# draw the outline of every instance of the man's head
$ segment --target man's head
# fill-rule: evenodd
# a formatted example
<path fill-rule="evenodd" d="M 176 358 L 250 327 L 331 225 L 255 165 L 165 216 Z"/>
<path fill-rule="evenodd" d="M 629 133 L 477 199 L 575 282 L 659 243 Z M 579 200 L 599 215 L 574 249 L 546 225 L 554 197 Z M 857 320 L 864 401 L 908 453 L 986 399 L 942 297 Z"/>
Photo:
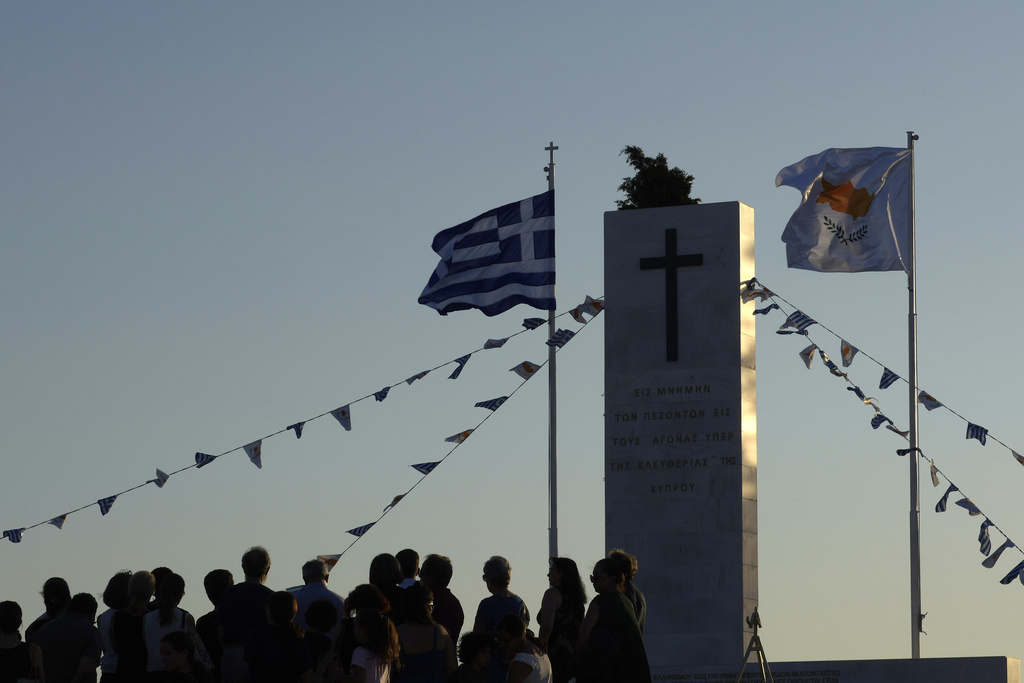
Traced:
<path fill-rule="evenodd" d="M 419 571 L 419 556 L 417 552 L 411 549 L 403 549 L 396 554 L 396 557 L 402 570 L 403 577 L 406 579 L 415 579 Z"/>
<path fill-rule="evenodd" d="M 88 618 L 90 622 L 95 620 L 98 605 L 96 600 L 91 594 L 85 593 L 79 593 L 72 597 L 68 606 L 68 613 L 83 615 Z"/>
<path fill-rule="evenodd" d="M 439 587 L 447 587 L 451 580 L 453 573 L 452 563 L 450 558 L 436 554 L 429 554 L 423 561 L 420 571 L 420 576 L 422 581 L 432 588 Z"/>
<path fill-rule="evenodd" d="M 233 576 L 229 570 L 225 569 L 216 569 L 209 572 L 204 579 L 204 588 L 208 598 L 215 608 L 218 606 L 221 594 L 225 588 L 234 584 Z"/>
<path fill-rule="evenodd" d="M 325 562 L 319 559 L 315 559 L 307 562 L 302 566 L 302 576 L 304 583 L 308 584 L 321 582 L 326 583 L 329 578 L 329 570 Z"/>
<path fill-rule="evenodd" d="M 49 579 L 45 582 L 41 593 L 44 603 L 47 615 L 52 618 L 60 615 L 66 610 L 71 599 L 70 589 L 67 583 L 63 578 L 58 577 L 54 577 Z"/>
<path fill-rule="evenodd" d="M 264 583 L 270 570 L 271 562 L 270 555 L 266 549 L 261 546 L 254 546 L 247 550 L 242 557 L 241 564 L 246 581 Z"/>

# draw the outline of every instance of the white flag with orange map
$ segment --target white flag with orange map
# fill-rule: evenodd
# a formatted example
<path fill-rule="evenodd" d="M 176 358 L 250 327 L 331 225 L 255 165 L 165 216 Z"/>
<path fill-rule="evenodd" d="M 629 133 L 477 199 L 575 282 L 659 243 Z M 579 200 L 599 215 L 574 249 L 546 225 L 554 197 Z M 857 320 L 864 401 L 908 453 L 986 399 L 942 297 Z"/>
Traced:
<path fill-rule="evenodd" d="M 788 185 L 802 192 L 802 201 L 784 229 L 782 240 L 787 244 L 788 267 L 830 272 L 846 272 L 906 270 L 904 258 L 907 253 L 909 186 L 912 153 L 910 149 L 876 147 L 872 148 L 830 149 L 782 169 L 776 179 L 776 186 Z"/>

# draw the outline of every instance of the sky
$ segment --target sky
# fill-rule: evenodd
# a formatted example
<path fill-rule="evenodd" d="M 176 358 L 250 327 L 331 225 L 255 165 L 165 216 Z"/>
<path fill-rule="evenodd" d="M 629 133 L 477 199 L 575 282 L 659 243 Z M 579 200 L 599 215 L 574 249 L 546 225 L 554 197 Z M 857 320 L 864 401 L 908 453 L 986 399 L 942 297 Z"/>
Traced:
<path fill-rule="evenodd" d="M 499 349 L 475 352 L 458 380 L 447 380 L 454 359 L 522 330 L 521 320 L 541 313 L 522 305 L 492 319 L 470 310 L 443 317 L 416 301 L 436 263 L 432 235 L 494 207 L 546 191 L 547 145 L 556 143 L 558 311 L 603 294 L 603 213 L 616 209 L 617 187 L 632 172 L 618 152 L 634 144 L 695 175 L 693 194 L 705 203 L 740 201 L 755 208 L 757 279 L 862 352 L 849 373 L 899 426 L 907 426 L 906 385 L 875 389 L 882 365 L 906 375 L 908 295 L 904 273 L 827 274 L 787 269 L 781 233 L 800 196 L 773 183 L 779 169 L 831 147 L 907 146 L 906 130 L 916 131 L 919 385 L 953 410 L 921 411 L 921 449 L 994 522 L 993 548 L 1008 537 L 1024 543 L 1019 494 L 1024 472 L 1009 450 L 1024 451 L 1018 408 L 1020 321 L 1012 294 L 1022 241 L 1016 207 L 1021 130 L 1024 5 L 930 2 L 739 2 L 383 3 L 0 3 L 0 529 L 30 527 L 20 544 L 0 543 L 0 599 L 17 599 L 30 619 L 43 610 L 38 592 L 47 576 L 65 576 L 74 592 L 99 593 L 114 572 L 169 566 L 187 579 L 183 607 L 199 615 L 211 609 L 200 586 L 207 570 L 223 567 L 236 573 L 245 548 L 262 543 L 274 559 L 268 585 L 277 590 L 298 584 L 304 560 L 345 550 L 329 584 L 342 594 L 364 581 L 372 557 L 408 547 L 454 559 L 453 589 L 471 618 L 486 592 L 479 571 L 489 555 L 504 555 L 513 565 L 512 587 L 535 613 L 546 585 L 548 543 L 546 380 L 521 383 L 509 367 L 545 358 L 544 333 L 522 333 Z M 908 462 L 894 453 L 907 442 L 869 424 L 872 413 L 817 364 L 806 370 L 798 355 L 806 340 L 773 334 L 784 318 L 757 319 L 759 590 L 762 644 L 770 662 L 910 657 Z M 922 657 L 1024 655 L 1018 628 L 1024 586 L 998 582 L 1023 557 L 1011 548 L 993 570 L 980 566 L 979 521 L 951 503 L 942 515 L 932 511 L 947 483 L 936 489 L 921 469 Z M 603 554 L 603 317 L 582 328 L 558 354 L 559 551 L 588 571 Z M 105 517 L 94 502 L 192 464 L 195 453 L 226 454 L 214 463 L 122 494 Z M 409 494 L 358 541 L 346 531 L 378 519 L 394 495 Z M 966 419 L 990 430 L 988 445 L 964 439 Z M 490 418 L 473 403 L 516 391 Z M 839 339 L 813 328 L 811 338 L 837 358 Z M 237 448 L 264 438 L 259 470 Z M 327 413 L 350 403 L 350 433 Z M 423 482 L 409 465 L 444 460 Z M 480 426 L 455 450 L 445 437 Z M 82 506 L 58 529 L 45 521 Z M 308 420 L 299 441 L 285 427 Z M 395 384 L 383 403 L 371 394 Z M 405 378 L 438 368 L 412 385 Z"/>

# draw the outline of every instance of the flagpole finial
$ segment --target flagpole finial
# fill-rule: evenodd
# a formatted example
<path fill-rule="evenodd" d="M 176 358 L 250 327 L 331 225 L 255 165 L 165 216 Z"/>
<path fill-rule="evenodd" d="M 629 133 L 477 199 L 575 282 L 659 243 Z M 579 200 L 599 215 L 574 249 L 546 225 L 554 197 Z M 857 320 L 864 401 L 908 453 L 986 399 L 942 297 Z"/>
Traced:
<path fill-rule="evenodd" d="M 547 173 L 548 189 L 550 190 L 554 189 L 554 171 L 555 167 L 554 156 L 554 151 L 559 149 L 552 140 L 544 149 L 549 152 L 549 161 L 548 165 L 544 167 L 544 171 Z"/>
<path fill-rule="evenodd" d="M 909 144 L 920 139 L 918 135 L 912 131 L 907 131 L 908 141 L 908 146 L 913 146 Z"/>

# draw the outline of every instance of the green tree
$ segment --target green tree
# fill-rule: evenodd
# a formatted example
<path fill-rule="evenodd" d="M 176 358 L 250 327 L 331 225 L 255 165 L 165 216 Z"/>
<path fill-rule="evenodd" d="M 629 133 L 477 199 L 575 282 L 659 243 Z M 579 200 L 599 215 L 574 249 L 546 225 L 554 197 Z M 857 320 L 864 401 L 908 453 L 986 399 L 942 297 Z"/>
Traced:
<path fill-rule="evenodd" d="M 636 170 L 635 176 L 624 178 L 618 190 L 626 194 L 626 200 L 615 200 L 619 210 L 637 209 L 696 204 L 700 203 L 700 199 L 690 197 L 694 177 L 677 167 L 668 168 L 666 157 L 662 153 L 653 158 L 645 156 L 641 148 L 634 146 L 626 146 L 619 154 L 626 154 L 628 163 Z"/>

